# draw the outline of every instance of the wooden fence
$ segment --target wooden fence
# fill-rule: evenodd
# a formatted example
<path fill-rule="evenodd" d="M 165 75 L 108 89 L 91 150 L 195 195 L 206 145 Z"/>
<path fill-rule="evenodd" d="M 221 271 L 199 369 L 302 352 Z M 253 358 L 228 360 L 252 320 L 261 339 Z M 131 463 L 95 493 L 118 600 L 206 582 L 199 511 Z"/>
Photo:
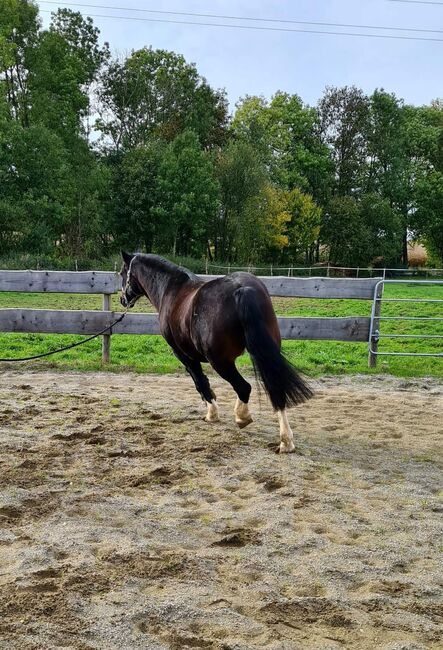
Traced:
<path fill-rule="evenodd" d="M 103 311 L 26 309 L 12 308 L 0 309 L 0 332 L 77 334 L 90 335 L 102 330 L 118 317 L 118 313 L 111 311 L 111 296 L 121 289 L 120 275 L 110 272 L 0 271 L 0 292 L 11 292 L 97 294 L 103 294 Z M 373 300 L 375 287 L 379 279 L 298 278 L 272 276 L 261 278 L 272 296 L 304 298 Z M 282 339 L 301 340 L 330 340 L 369 343 L 370 317 L 278 317 Z M 113 328 L 112 334 L 160 334 L 157 314 L 128 313 L 124 319 Z M 111 334 L 103 335 L 103 362 L 109 362 Z M 369 355 L 369 366 L 375 366 L 377 356 Z M 202 275 L 203 280 L 208 281 L 220 276 Z"/>

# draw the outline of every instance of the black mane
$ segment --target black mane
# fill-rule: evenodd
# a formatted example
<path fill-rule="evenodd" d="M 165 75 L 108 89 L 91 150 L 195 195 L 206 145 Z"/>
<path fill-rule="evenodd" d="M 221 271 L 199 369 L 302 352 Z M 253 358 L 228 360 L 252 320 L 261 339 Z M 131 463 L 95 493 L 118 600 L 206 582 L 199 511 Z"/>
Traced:
<path fill-rule="evenodd" d="M 187 283 L 194 285 L 202 282 L 194 273 L 183 267 L 179 266 L 160 256 L 152 254 L 148 254 L 136 253 L 133 260 L 132 271 L 151 302 L 158 310 L 166 291 L 177 289 Z"/>
<path fill-rule="evenodd" d="M 147 266 L 155 270 L 168 273 L 168 275 L 175 277 L 178 279 L 183 276 L 188 280 L 198 281 L 199 279 L 193 272 L 166 259 L 158 255 L 137 253 L 135 256 Z"/>

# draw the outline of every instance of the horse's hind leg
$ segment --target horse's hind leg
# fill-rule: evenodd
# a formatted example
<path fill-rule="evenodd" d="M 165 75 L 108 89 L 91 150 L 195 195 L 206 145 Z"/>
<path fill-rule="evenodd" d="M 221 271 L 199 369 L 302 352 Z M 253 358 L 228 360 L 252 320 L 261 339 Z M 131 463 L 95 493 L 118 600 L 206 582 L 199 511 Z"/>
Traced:
<path fill-rule="evenodd" d="M 279 449 L 280 453 L 290 453 L 295 450 L 293 434 L 291 427 L 290 427 L 286 412 L 286 408 L 277 412 L 280 428 L 280 445 Z"/>
<path fill-rule="evenodd" d="M 230 383 L 237 395 L 237 399 L 234 408 L 234 414 L 236 423 L 239 428 L 244 428 L 253 421 L 249 411 L 248 403 L 251 391 L 251 386 L 239 373 L 234 363 L 224 362 L 217 362 L 211 359 L 211 365 L 221 377 Z"/>

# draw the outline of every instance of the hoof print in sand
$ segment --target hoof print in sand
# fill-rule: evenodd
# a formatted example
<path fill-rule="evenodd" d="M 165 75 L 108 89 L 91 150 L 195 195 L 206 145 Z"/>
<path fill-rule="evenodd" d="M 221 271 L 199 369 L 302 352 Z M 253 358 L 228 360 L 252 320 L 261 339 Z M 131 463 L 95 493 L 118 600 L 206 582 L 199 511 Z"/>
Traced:
<path fill-rule="evenodd" d="M 251 544 L 255 545 L 260 544 L 260 539 L 257 533 L 251 530 L 241 528 L 237 529 L 233 529 L 225 532 L 221 538 L 212 544 L 212 546 L 231 547 L 242 547 Z"/>

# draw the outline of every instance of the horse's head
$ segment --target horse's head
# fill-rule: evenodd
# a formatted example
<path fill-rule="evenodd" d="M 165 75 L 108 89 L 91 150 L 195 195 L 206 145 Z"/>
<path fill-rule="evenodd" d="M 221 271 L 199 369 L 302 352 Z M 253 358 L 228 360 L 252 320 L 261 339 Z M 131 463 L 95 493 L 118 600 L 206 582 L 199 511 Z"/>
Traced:
<path fill-rule="evenodd" d="M 135 276 L 132 270 L 133 265 L 136 255 L 127 253 L 121 250 L 123 261 L 123 265 L 120 273 L 122 280 L 122 289 L 120 299 L 122 306 L 126 308 L 130 308 L 134 306 L 138 299 L 145 294 L 143 290 Z"/>

